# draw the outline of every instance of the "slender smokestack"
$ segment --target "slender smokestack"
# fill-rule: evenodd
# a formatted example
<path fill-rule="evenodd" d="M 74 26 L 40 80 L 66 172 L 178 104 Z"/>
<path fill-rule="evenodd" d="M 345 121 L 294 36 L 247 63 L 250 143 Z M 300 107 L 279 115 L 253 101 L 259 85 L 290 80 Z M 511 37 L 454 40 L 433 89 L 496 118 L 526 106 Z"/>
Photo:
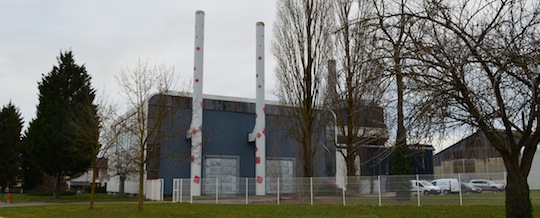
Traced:
<path fill-rule="evenodd" d="M 194 74 L 192 102 L 192 117 L 191 126 L 188 135 L 191 134 L 191 173 L 190 177 L 191 181 L 191 196 L 200 196 L 201 192 L 201 179 L 202 169 L 201 165 L 202 161 L 202 137 L 203 105 L 203 99 L 202 95 L 203 85 L 203 65 L 204 43 L 204 11 L 200 10 L 196 12 L 195 31 L 194 67 Z"/>
<path fill-rule="evenodd" d="M 327 104 L 330 105 L 335 105 L 337 98 L 338 100 L 337 90 L 336 92 L 337 86 L 337 77 L 336 64 L 336 60 L 329 60 L 328 63 L 328 67 L 327 88 Z"/>
<path fill-rule="evenodd" d="M 249 134 L 248 139 L 250 141 L 255 141 L 255 167 L 256 189 L 256 195 L 265 195 L 265 173 L 266 161 L 265 128 L 265 120 L 266 112 L 264 90 L 265 90 L 264 71 L 264 22 L 257 22 L 256 27 L 256 117 L 255 126 L 252 133 Z"/>

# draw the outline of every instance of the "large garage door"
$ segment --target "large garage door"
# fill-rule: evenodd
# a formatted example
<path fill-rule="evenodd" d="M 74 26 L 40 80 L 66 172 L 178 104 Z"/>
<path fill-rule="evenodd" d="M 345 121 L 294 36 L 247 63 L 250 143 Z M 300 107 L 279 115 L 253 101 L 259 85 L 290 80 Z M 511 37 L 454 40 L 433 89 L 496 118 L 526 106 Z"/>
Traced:
<path fill-rule="evenodd" d="M 204 163 L 204 190 L 207 194 L 211 193 L 215 193 L 216 189 L 216 182 L 218 183 L 219 193 L 229 193 L 233 194 L 237 192 L 237 180 L 239 169 L 239 158 L 235 156 L 206 156 Z"/>
<path fill-rule="evenodd" d="M 280 193 L 292 193 L 293 189 L 294 164 L 294 160 L 289 158 L 285 158 L 281 159 L 267 159 L 266 170 L 267 183 L 266 184 L 267 193 L 277 193 L 277 183 L 276 179 L 279 178 L 280 188 Z"/>

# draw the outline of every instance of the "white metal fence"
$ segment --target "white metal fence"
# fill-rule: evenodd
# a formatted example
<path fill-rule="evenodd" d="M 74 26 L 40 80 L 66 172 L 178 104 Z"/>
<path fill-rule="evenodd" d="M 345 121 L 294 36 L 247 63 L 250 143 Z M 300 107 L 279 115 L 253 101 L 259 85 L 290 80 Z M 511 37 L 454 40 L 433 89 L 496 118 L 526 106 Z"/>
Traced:
<path fill-rule="evenodd" d="M 201 179 L 202 191 L 201 196 L 191 196 L 190 191 L 190 184 L 189 179 L 182 179 L 178 178 L 173 180 L 172 201 L 178 202 L 222 204 L 325 204 L 382 206 L 387 205 L 414 205 L 418 206 L 427 205 L 504 205 L 505 197 L 504 191 L 494 191 L 490 189 L 485 189 L 479 193 L 473 193 L 459 187 L 454 193 L 444 194 L 435 194 L 412 188 L 410 180 L 421 180 L 432 181 L 436 179 L 454 179 L 460 182 L 468 182 L 472 179 L 486 179 L 505 184 L 506 173 L 471 174 L 423 175 L 391 176 L 374 176 L 366 177 L 360 176 L 348 177 L 343 180 L 337 180 L 340 184 L 336 184 L 336 178 L 322 178 L 318 177 L 310 178 L 267 178 L 266 185 L 266 195 L 255 195 L 255 178 L 238 178 L 221 183 L 219 178 Z M 531 184 L 531 198 L 534 204 L 540 204 L 540 190 L 534 188 L 536 184 Z M 531 172 L 531 176 L 540 176 L 540 172 Z M 540 183 L 540 181 L 533 181 L 533 183 Z M 401 196 L 400 192 L 405 194 Z"/>

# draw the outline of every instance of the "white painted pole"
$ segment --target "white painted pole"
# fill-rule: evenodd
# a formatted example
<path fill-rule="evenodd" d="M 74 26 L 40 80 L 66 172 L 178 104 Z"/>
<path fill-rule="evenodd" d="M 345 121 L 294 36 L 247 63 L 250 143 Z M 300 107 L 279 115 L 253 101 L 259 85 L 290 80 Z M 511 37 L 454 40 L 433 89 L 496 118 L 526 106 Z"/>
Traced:
<path fill-rule="evenodd" d="M 180 198 L 180 203 L 182 203 L 182 196 L 183 192 L 182 194 L 183 186 L 183 180 L 181 177 L 180 182 L 180 188 L 179 189 L 180 193 L 179 200 Z"/>
<path fill-rule="evenodd" d="M 216 183 L 215 187 L 216 195 L 216 204 L 218 204 L 219 194 L 219 178 L 216 178 Z"/>
<path fill-rule="evenodd" d="M 342 203 L 344 207 L 346 205 L 345 194 L 345 187 L 343 187 L 342 190 Z"/>
<path fill-rule="evenodd" d="M 420 203 L 420 189 L 419 176 L 420 175 L 416 174 L 416 181 L 417 185 L 416 183 L 417 191 L 417 205 L 419 208 L 421 204 Z"/>
<path fill-rule="evenodd" d="M 278 176 L 277 181 L 277 205 L 280 205 L 280 179 Z"/>
<path fill-rule="evenodd" d="M 265 120 L 266 114 L 264 89 L 265 91 L 265 78 L 264 65 L 265 61 L 264 48 L 264 22 L 257 22 L 256 25 L 256 94 L 256 115 L 255 126 L 252 133 L 248 134 L 248 141 L 252 142 L 255 141 L 255 179 L 256 177 L 255 188 L 256 195 L 265 195 L 265 176 L 266 152 L 265 137 Z"/>
<path fill-rule="evenodd" d="M 458 182 L 460 201 L 460 206 L 463 206 L 463 202 L 461 184 L 461 180 L 460 173 L 458 173 Z"/>
<path fill-rule="evenodd" d="M 313 204 L 313 200 L 314 202 L 313 195 L 314 197 L 313 192 L 313 179 L 314 178 L 310 177 L 310 200 L 312 206 Z"/>
<path fill-rule="evenodd" d="M 382 206 L 382 201 L 381 186 L 381 182 L 380 175 L 378 175 L 378 192 L 379 202 L 379 206 Z"/>
<path fill-rule="evenodd" d="M 245 183 L 246 183 L 245 188 L 245 203 L 247 206 L 248 202 L 248 190 L 249 192 L 248 187 L 248 185 L 249 181 L 247 177 L 244 179 L 246 180 Z"/>
<path fill-rule="evenodd" d="M 195 38 L 194 61 L 194 78 L 193 85 L 192 108 L 192 120 L 190 129 L 187 135 L 191 137 L 191 170 L 190 174 L 191 186 L 191 196 L 200 196 L 201 192 L 201 175 L 202 169 L 201 165 L 202 161 L 202 142 L 203 98 L 202 94 L 203 86 L 203 74 L 204 40 L 204 11 L 196 11 Z"/>

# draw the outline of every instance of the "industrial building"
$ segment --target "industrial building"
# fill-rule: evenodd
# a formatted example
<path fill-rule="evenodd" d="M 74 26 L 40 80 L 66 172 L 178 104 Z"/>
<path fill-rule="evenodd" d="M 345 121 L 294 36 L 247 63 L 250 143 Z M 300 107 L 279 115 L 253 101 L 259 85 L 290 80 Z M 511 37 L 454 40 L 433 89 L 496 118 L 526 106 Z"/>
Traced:
<path fill-rule="evenodd" d="M 465 181 L 472 178 L 481 178 L 495 180 L 502 183 L 506 182 L 505 174 L 506 170 L 503 160 L 499 153 L 486 137 L 483 132 L 478 131 L 450 146 L 434 155 L 433 160 L 435 174 L 441 175 L 458 174 L 463 174 Z M 531 171 L 528 178 L 529 184 L 531 190 L 540 190 L 540 152 L 536 152 L 532 164 Z"/>
<path fill-rule="evenodd" d="M 299 131 L 289 125 L 294 118 L 290 112 L 296 108 L 265 100 L 264 93 L 264 24 L 260 22 L 256 24 L 256 50 L 254 59 L 256 63 L 255 82 L 256 99 L 247 99 L 230 97 L 203 95 L 203 91 L 204 12 L 197 10 L 195 30 L 193 93 L 168 93 L 151 96 L 147 102 L 148 132 L 156 130 L 153 126 L 158 125 L 156 137 L 147 143 L 146 179 L 163 179 L 163 194 L 172 194 L 173 178 L 189 178 L 190 195 L 197 196 L 210 192 L 215 189 L 206 182 L 219 178 L 221 189 L 228 193 L 241 193 L 238 178 L 253 178 L 255 188 L 253 192 L 257 195 L 264 195 L 271 192 L 266 181 L 271 178 L 290 179 L 303 176 L 302 152 L 299 148 L 297 139 L 292 136 L 292 131 Z M 312 133 L 314 139 L 311 148 L 314 152 L 313 165 L 313 176 L 342 178 L 346 176 L 341 154 L 336 151 L 343 142 L 344 134 L 336 131 L 336 127 L 345 125 L 336 118 L 334 123 L 325 121 L 322 115 L 332 110 L 319 109 L 316 113 L 320 114 L 319 129 Z M 358 157 L 358 175 L 373 175 L 390 172 L 391 160 L 390 155 L 374 155 L 383 151 L 387 154 L 392 149 L 384 146 L 387 138 L 382 137 L 361 146 L 366 155 Z M 361 128 L 363 137 L 369 137 L 370 132 L 386 132 L 382 107 L 364 105 L 359 108 L 358 113 L 362 115 L 358 124 Z M 421 149 L 419 160 L 415 158 L 412 164 L 421 164 L 414 168 L 432 174 L 431 150 Z M 112 176 L 107 185 L 107 192 L 118 192 L 120 183 L 118 177 Z M 126 193 L 137 193 L 137 183 L 133 178 L 124 185 Z M 129 151 L 129 135 L 119 146 Z M 130 119 L 128 113 L 124 119 Z M 345 116 L 338 112 L 338 116 Z"/>
<path fill-rule="evenodd" d="M 434 155 L 434 172 L 437 174 L 472 173 L 500 173 L 506 171 L 502 158 L 499 153 L 482 132 L 479 131 L 450 146 Z"/>
<path fill-rule="evenodd" d="M 255 178 L 255 168 L 257 161 L 255 143 L 248 140 L 248 136 L 252 131 L 256 119 L 254 99 L 234 98 L 221 96 L 203 95 L 203 118 L 202 174 L 201 181 L 206 179 L 219 178 L 224 187 L 229 180 L 230 191 L 240 191 L 237 186 L 238 178 Z M 161 138 L 152 142 L 148 145 L 150 150 L 146 168 L 148 179 L 164 178 L 164 194 L 171 194 L 172 190 L 173 178 L 190 178 L 190 173 L 192 161 L 191 152 L 191 140 L 185 137 L 190 128 L 190 122 L 192 115 L 192 100 L 189 95 L 177 93 L 168 95 L 156 95 L 149 99 L 149 118 L 161 116 L 156 113 L 165 111 L 169 115 L 162 123 Z M 296 140 L 290 136 L 286 125 L 291 117 L 284 114 L 288 109 L 277 102 L 266 101 L 266 127 L 264 133 L 266 137 L 266 168 L 265 178 L 291 178 L 303 176 L 303 168 Z M 336 177 L 336 173 L 343 164 L 339 161 L 340 153 L 336 151 L 334 140 L 334 126 L 330 125 L 318 134 L 319 141 L 315 143 L 312 148 L 316 149 L 314 165 L 314 177 Z M 383 144 L 372 144 L 363 146 L 364 152 L 358 158 L 358 175 L 368 176 L 383 175 L 391 175 L 392 157 L 392 149 L 384 145 L 386 138 L 376 141 Z M 413 167 L 418 174 L 433 174 L 432 153 L 432 147 L 424 145 L 411 146 L 411 158 Z M 118 180 L 112 176 L 106 188 L 110 192 L 118 192 Z M 126 183 L 126 192 L 136 194 L 138 189 L 133 180 Z M 382 119 L 382 107 L 373 107 L 371 111 L 377 111 L 378 119 Z M 365 122 L 361 122 L 362 127 L 385 129 L 380 126 L 370 126 Z M 205 188 L 213 188 L 213 186 L 205 186 L 202 181 L 201 194 L 205 193 Z M 338 134 L 338 143 L 342 142 Z M 337 177 L 345 176 L 338 173 Z"/>

